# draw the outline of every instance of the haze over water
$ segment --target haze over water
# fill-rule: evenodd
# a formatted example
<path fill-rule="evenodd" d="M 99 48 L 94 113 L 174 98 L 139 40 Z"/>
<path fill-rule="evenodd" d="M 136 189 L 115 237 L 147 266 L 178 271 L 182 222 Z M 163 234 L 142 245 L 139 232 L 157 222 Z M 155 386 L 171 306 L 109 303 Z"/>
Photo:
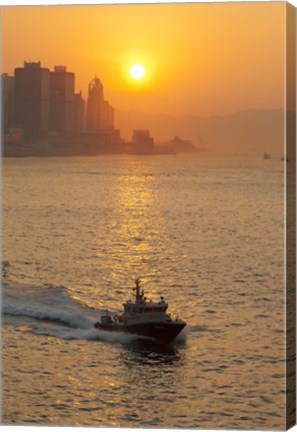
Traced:
<path fill-rule="evenodd" d="M 92 426 L 285 429 L 284 297 L 284 164 L 278 159 L 265 161 L 260 158 L 223 157 L 206 154 L 171 156 L 101 156 L 90 158 L 43 158 L 5 159 L 3 207 L 4 229 L 3 255 L 5 272 L 3 292 L 3 420 L 4 424 L 77 425 Z M 164 348 L 127 334 L 111 334 L 93 329 L 93 324 L 105 308 L 120 312 L 124 301 L 132 295 L 131 288 L 135 276 L 141 276 L 146 294 L 155 299 L 164 294 L 171 310 L 187 321 L 187 327 L 172 346 Z"/>

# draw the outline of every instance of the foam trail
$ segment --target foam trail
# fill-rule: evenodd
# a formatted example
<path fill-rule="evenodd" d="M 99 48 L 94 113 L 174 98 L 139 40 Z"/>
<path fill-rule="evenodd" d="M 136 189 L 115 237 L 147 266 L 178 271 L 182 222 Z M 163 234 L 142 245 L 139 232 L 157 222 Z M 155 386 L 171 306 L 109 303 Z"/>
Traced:
<path fill-rule="evenodd" d="M 4 287 L 3 294 L 2 310 L 4 314 L 9 315 L 22 317 L 28 317 L 40 320 L 53 321 L 75 328 L 81 328 L 86 329 L 92 327 L 94 317 L 88 317 L 87 314 L 92 316 L 92 311 L 85 305 L 71 298 L 66 287 L 62 286 L 55 286 L 47 284 L 42 287 L 21 286 L 7 285 Z"/>
<path fill-rule="evenodd" d="M 85 329 L 74 329 L 62 327 L 49 328 L 44 326 L 32 330 L 34 334 L 45 335 L 59 338 L 67 340 L 79 340 L 100 341 L 114 343 L 130 343 L 140 338 L 140 336 L 127 333 L 123 332 L 111 332 L 98 330 L 93 328 Z"/>
<path fill-rule="evenodd" d="M 30 305 L 10 306 L 8 305 L 3 307 L 3 313 L 9 315 L 20 316 L 24 316 L 34 318 L 41 320 L 57 321 L 67 325 L 71 327 L 77 328 L 88 328 L 93 324 L 90 320 L 84 316 L 78 313 L 73 313 L 73 311 L 61 310 L 57 310 L 54 308 L 46 306 L 41 306 L 37 304 L 31 303 Z"/>

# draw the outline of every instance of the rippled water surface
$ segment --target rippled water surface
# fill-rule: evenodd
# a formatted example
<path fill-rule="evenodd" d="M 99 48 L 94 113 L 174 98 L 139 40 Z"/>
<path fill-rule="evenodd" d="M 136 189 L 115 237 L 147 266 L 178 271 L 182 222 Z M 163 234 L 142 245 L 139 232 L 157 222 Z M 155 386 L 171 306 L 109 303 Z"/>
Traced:
<path fill-rule="evenodd" d="M 206 154 L 180 156 L 103 156 L 87 158 L 46 158 L 4 159 L 4 231 L 3 328 L 3 423 L 8 424 L 72 425 L 175 428 L 239 428 L 280 429 L 285 427 L 284 302 L 284 166 L 279 160 L 243 159 L 236 157 L 227 159 Z M 163 295 L 169 303 L 171 312 L 185 319 L 188 325 L 171 346 L 167 347 L 127 334 L 98 331 L 92 325 L 106 306 L 114 312 L 120 312 L 124 301 L 130 296 L 134 276 L 141 276 L 143 287 L 152 299 Z"/>

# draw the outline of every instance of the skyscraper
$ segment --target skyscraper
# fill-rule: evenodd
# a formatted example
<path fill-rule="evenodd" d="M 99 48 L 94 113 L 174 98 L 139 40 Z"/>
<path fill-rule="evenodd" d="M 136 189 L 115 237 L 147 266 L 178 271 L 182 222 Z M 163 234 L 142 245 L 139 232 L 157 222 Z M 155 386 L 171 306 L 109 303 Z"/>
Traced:
<path fill-rule="evenodd" d="M 13 111 L 14 99 L 14 77 L 10 76 L 7 74 L 2 74 L 2 84 L 3 106 L 3 129 L 4 133 L 7 133 L 11 127 L 12 127 L 14 122 L 13 115 L 14 109 Z"/>
<path fill-rule="evenodd" d="M 49 91 L 50 71 L 46 68 L 42 68 L 40 62 L 24 62 L 24 68 L 15 68 L 15 82 L 14 105 L 14 118 L 16 126 L 22 127 L 24 130 L 24 136 L 26 140 L 39 140 L 47 136 L 49 127 Z"/>
<path fill-rule="evenodd" d="M 108 102 L 104 100 L 103 87 L 102 82 L 96 77 L 89 83 L 88 93 L 87 108 L 86 125 L 86 129 L 87 133 L 99 133 L 103 131 L 110 130 L 114 129 L 114 110 Z"/>
<path fill-rule="evenodd" d="M 85 103 L 82 96 L 82 95 L 81 91 L 80 93 L 76 93 L 74 96 L 74 131 L 77 133 L 82 133 L 84 130 L 84 121 Z"/>
<path fill-rule="evenodd" d="M 50 73 L 50 101 L 49 124 L 49 128 L 51 132 L 74 132 L 75 128 L 74 108 L 75 90 L 75 74 L 71 72 L 67 72 L 67 68 L 64 66 L 55 66 L 54 71 Z"/>

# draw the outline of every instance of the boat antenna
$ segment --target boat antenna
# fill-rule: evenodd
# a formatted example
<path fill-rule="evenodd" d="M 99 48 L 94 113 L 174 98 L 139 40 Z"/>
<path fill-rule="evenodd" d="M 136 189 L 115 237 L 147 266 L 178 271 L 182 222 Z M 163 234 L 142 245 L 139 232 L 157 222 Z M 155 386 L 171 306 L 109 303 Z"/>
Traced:
<path fill-rule="evenodd" d="M 140 289 L 140 277 L 136 278 L 135 279 L 135 287 L 132 289 L 136 291 L 135 297 L 136 295 L 136 300 L 139 300 L 141 298 Z"/>

